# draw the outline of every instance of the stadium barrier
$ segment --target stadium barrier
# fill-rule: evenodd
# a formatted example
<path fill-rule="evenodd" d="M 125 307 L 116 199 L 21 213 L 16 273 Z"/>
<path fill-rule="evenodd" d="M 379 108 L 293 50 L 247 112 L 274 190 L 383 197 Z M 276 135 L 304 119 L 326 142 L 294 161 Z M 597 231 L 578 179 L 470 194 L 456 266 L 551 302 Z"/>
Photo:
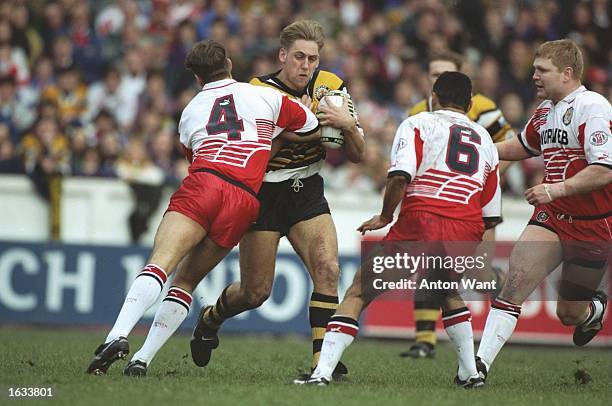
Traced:
<path fill-rule="evenodd" d="M 124 182 L 113 179 L 67 178 L 63 183 L 61 211 L 61 243 L 41 243 L 50 237 L 47 202 L 36 196 L 28 177 L 3 174 L 0 178 L 0 198 L 3 208 L 0 212 L 0 323 L 92 326 L 112 324 L 130 284 L 143 265 L 149 252 L 148 246 L 129 246 L 128 218 L 133 206 L 130 190 Z M 284 238 L 280 245 L 272 297 L 260 308 L 239 316 L 227 323 L 227 331 L 309 334 L 307 308 L 312 285 L 302 263 Z M 341 273 L 340 293 L 346 291 L 358 267 L 361 237 L 355 230 L 358 225 L 380 209 L 381 199 L 377 194 L 363 195 L 330 191 L 327 195 L 338 231 Z M 541 343 L 570 344 L 572 329 L 561 325 L 555 314 L 554 302 L 535 300 L 525 304 L 513 341 Z M 387 337 L 413 337 L 412 303 L 382 298 L 371 304 L 361 322 L 363 335 Z M 213 302 L 226 284 L 239 278 L 237 251 L 232 253 L 200 285 L 194 295 L 194 309 Z M 504 222 L 497 230 L 501 240 L 515 240 L 532 212 L 523 200 L 504 199 Z M 489 304 L 485 301 L 473 301 L 469 304 L 472 310 L 475 337 L 480 337 Z M 166 199 L 151 218 L 149 232 L 141 239 L 143 244 L 150 244 L 158 222 L 166 206 Z M 595 341 L 595 345 L 612 345 L 612 312 L 608 312 L 605 330 Z M 182 328 L 192 327 L 197 311 L 192 310 Z M 499 265 L 507 267 L 507 256 L 494 259 Z M 149 323 L 155 310 L 151 308 L 144 323 Z M 438 334 L 443 340 L 447 337 L 439 324 Z M 543 285 L 536 295 L 546 291 Z"/>
<path fill-rule="evenodd" d="M 35 324 L 81 326 L 112 325 L 130 285 L 145 263 L 148 252 L 146 248 L 12 242 L 0 242 L 0 324 Z M 312 287 L 307 273 L 296 254 L 279 253 L 272 295 L 260 308 L 245 313 L 227 322 L 224 331 L 309 334 L 308 303 Z M 556 317 L 554 302 L 541 300 L 547 288 L 544 284 L 525 305 L 512 342 L 571 344 L 572 329 L 561 325 Z M 361 322 L 363 335 L 383 337 L 413 337 L 414 325 L 410 302 L 382 297 L 371 304 Z M 239 278 L 238 253 L 234 251 L 200 284 L 194 293 L 193 309 L 181 328 L 189 329 L 194 325 L 200 306 L 213 303 L 225 286 Z M 360 257 L 356 255 L 341 255 L 339 259 L 342 271 L 341 290 L 345 291 L 359 265 Z M 488 307 L 488 300 L 469 302 L 472 313 L 475 334 L 478 338 L 483 329 Z M 608 311 L 605 330 L 594 341 L 594 345 L 612 345 L 612 317 Z M 143 323 L 149 324 L 155 311 L 155 306 L 149 310 Z M 440 325 L 437 332 L 444 338 L 444 333 Z"/>

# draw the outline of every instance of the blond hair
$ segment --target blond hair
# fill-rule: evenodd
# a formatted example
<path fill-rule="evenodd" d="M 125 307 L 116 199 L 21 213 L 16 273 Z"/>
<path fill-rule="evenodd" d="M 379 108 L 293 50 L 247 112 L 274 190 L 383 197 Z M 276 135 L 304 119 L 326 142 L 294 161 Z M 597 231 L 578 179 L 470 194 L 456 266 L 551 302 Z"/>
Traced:
<path fill-rule="evenodd" d="M 562 40 L 548 41 L 540 45 L 536 51 L 535 57 L 550 59 L 552 63 L 560 72 L 569 66 L 573 72 L 572 77 L 577 80 L 580 80 L 584 67 L 582 52 L 574 41 L 567 39 Z"/>
<path fill-rule="evenodd" d="M 462 67 L 463 63 L 463 57 L 459 54 L 452 51 L 446 50 L 442 50 L 444 51 L 439 51 L 432 54 L 429 58 L 428 64 L 430 64 L 435 61 L 444 61 L 453 63 L 458 71 L 460 71 Z"/>
<path fill-rule="evenodd" d="M 296 40 L 303 40 L 316 42 L 319 50 L 324 46 L 324 39 L 325 39 L 322 26 L 316 20 L 300 20 L 290 24 L 283 29 L 280 34 L 280 43 L 282 48 L 289 49 Z"/>

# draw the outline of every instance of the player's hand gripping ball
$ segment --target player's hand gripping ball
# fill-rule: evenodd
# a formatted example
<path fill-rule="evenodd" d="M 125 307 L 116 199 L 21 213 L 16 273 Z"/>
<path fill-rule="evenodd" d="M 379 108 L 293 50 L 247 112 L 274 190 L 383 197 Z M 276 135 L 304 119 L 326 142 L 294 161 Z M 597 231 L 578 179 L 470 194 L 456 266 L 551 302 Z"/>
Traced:
<path fill-rule="evenodd" d="M 328 104 L 332 104 L 335 106 L 339 107 L 343 105 L 345 99 L 347 100 L 349 111 L 352 117 L 356 117 L 354 106 L 351 98 L 348 93 L 338 90 L 332 90 L 325 94 L 321 99 L 318 105 L 316 114 L 319 118 L 323 113 L 318 109 L 321 107 L 328 107 Z M 344 137 L 340 129 L 329 126 L 322 126 L 320 140 L 325 147 L 334 149 L 343 146 L 344 142 Z"/>

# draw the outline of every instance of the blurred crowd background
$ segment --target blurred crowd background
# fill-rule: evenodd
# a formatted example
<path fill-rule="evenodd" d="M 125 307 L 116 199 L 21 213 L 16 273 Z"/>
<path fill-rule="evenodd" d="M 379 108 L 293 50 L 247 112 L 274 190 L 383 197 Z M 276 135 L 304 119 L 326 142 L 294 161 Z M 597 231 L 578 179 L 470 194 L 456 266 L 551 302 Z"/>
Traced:
<path fill-rule="evenodd" d="M 320 21 L 328 36 L 321 54 L 321 67 L 343 77 L 356 104 L 367 139 L 367 157 L 360 165 L 348 164 L 340 151 L 329 151 L 325 171 L 327 187 L 359 191 L 380 191 L 385 183 L 388 153 L 398 123 L 406 117 L 409 108 L 429 94 L 426 72 L 428 54 L 448 48 L 465 56 L 464 71 L 472 77 L 476 90 L 497 102 L 511 125 L 519 132 L 536 104 L 531 65 L 535 48 L 543 41 L 569 37 L 581 45 L 586 62 L 583 83 L 609 99 L 612 95 L 611 2 L 607 0 L 576 1 L 572 0 L 365 0 L 307 1 L 271 0 L 106 0 L 92 1 L 76 0 L 4 0 L 0 6 L 0 173 L 25 173 L 31 176 L 41 196 L 50 197 L 49 180 L 65 176 L 117 177 L 125 180 L 154 202 L 162 185 L 176 185 L 186 173 L 187 164 L 180 151 L 176 127 L 183 107 L 199 91 L 191 74 L 184 69 L 184 56 L 197 40 L 211 38 L 226 44 L 234 63 L 234 78 L 247 82 L 251 77 L 277 71 L 278 32 L 295 19 L 310 18 Z M 541 177 L 541 161 L 533 159 L 519 165 L 509 174 L 506 192 L 517 193 Z"/>

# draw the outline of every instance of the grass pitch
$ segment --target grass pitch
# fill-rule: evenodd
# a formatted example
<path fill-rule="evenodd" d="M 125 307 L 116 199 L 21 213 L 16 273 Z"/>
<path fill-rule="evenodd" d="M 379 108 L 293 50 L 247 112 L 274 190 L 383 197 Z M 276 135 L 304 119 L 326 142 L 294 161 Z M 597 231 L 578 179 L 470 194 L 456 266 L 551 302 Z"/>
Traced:
<path fill-rule="evenodd" d="M 349 377 L 328 387 L 297 387 L 291 384 L 292 378 L 308 369 L 310 341 L 302 338 L 222 335 L 220 347 L 215 351 L 210 366 L 198 369 L 191 361 L 187 336 L 181 335 L 172 338 L 160 352 L 150 367 L 147 378 L 128 378 L 121 375 L 125 361 L 116 362 L 106 376 L 91 376 L 84 373 L 95 349 L 105 336 L 104 332 L 96 332 L 0 327 L 0 405 L 22 404 L 111 405 L 300 405 L 444 405 L 448 404 L 483 405 L 609 405 L 612 398 L 612 354 L 610 350 L 531 347 L 506 347 L 498 357 L 484 389 L 470 391 L 456 388 L 452 382 L 457 364 L 455 353 L 448 343 L 440 344 L 436 360 L 411 360 L 398 358 L 398 353 L 407 347 L 408 343 L 358 339 L 347 351 L 343 359 L 350 369 Z M 41 399 L 8 398 L 9 387 L 53 387 L 54 397 Z M 131 353 L 135 352 L 144 340 L 144 334 L 130 336 Z"/>

